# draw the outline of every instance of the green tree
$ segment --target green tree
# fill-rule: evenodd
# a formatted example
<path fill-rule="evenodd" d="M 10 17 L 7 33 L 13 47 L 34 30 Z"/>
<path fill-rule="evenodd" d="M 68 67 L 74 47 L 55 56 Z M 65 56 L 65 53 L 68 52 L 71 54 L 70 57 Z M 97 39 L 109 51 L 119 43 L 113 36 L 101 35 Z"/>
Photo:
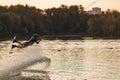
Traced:
<path fill-rule="evenodd" d="M 102 28 L 103 21 L 102 21 L 101 17 L 96 17 L 94 18 L 90 18 L 88 21 L 88 26 L 89 26 L 88 30 L 88 34 L 94 37 L 98 37 L 97 36 L 99 37 L 102 36 L 103 31 Z"/>

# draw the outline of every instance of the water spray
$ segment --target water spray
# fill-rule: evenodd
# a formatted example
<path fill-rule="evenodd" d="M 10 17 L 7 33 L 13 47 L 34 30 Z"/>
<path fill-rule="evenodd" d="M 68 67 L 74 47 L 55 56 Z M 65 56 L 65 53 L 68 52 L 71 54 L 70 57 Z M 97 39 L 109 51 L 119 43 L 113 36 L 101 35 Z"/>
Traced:
<path fill-rule="evenodd" d="M 46 64 L 46 66 L 42 68 L 44 69 L 48 67 L 49 67 L 50 63 L 50 59 L 44 56 L 42 56 L 41 49 L 40 47 L 36 46 L 31 46 L 27 48 L 26 48 L 23 50 L 21 50 L 25 52 L 15 53 L 18 55 L 16 56 L 11 57 L 4 59 L 5 60 L 1 61 L 0 68 L 0 80 L 6 80 L 10 77 L 13 76 L 14 73 L 20 72 L 24 69 L 25 69 L 30 66 L 36 64 L 34 63 L 39 63 L 37 62 L 41 63 L 45 62 Z"/>

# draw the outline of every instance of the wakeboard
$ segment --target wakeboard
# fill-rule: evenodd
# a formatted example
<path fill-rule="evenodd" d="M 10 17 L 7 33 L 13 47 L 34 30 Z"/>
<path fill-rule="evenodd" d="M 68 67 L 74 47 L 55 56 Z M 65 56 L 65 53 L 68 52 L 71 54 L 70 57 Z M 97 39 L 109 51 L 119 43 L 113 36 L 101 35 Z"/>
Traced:
<path fill-rule="evenodd" d="M 16 36 L 14 36 L 12 40 L 10 51 L 9 53 L 14 53 L 12 52 L 14 40 L 16 40 Z"/>

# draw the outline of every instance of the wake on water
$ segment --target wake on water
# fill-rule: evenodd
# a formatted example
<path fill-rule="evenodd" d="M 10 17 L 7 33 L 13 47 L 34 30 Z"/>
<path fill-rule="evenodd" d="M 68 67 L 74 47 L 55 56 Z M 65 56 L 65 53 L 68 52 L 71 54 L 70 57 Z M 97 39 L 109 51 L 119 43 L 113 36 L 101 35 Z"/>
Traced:
<path fill-rule="evenodd" d="M 14 73 L 19 72 L 24 69 L 34 64 L 40 62 L 38 63 L 43 63 L 44 61 L 45 65 L 42 65 L 41 71 L 42 70 L 48 67 L 49 67 L 50 63 L 50 59 L 44 56 L 42 56 L 42 50 L 39 46 L 33 45 L 35 46 L 31 46 L 26 48 L 21 52 L 16 54 L 18 55 L 16 56 L 15 56 L 2 60 L 0 64 L 0 80 L 4 80 L 12 76 Z"/>

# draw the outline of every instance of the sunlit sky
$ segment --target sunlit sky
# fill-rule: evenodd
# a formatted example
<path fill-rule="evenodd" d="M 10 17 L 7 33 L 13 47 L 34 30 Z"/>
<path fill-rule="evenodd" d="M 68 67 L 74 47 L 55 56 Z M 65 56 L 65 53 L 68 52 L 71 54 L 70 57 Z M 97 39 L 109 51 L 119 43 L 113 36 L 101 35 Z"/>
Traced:
<path fill-rule="evenodd" d="M 68 6 L 73 5 L 81 5 L 85 8 L 89 6 L 89 5 L 95 1 L 97 1 L 95 0 L 0 0 L 0 5 L 4 6 L 7 5 L 7 6 L 20 4 L 25 5 L 27 4 L 31 6 L 35 6 L 36 8 L 45 9 L 55 7 L 60 7 L 62 3 L 63 4 L 68 5 Z M 94 7 L 98 7 L 102 8 L 103 11 L 106 11 L 108 9 L 115 9 L 120 11 L 120 0 L 97 0 L 98 1 L 97 2 L 85 10 L 90 10 Z"/>

